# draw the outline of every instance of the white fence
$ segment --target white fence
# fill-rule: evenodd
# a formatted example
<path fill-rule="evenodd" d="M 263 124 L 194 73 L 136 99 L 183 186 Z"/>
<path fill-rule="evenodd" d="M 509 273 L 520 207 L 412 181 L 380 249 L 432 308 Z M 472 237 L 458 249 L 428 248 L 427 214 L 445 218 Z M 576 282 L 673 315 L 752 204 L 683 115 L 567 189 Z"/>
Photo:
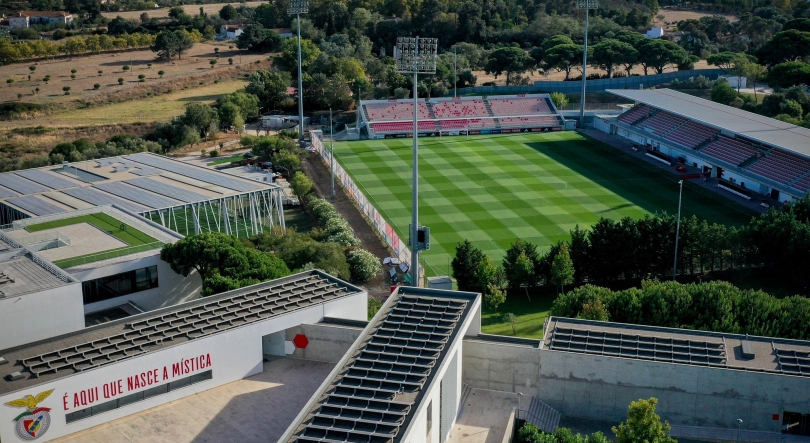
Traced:
<path fill-rule="evenodd" d="M 348 194 L 357 204 L 360 209 L 376 229 L 384 240 L 391 248 L 394 254 L 400 261 L 411 264 L 411 253 L 406 244 L 398 235 L 392 225 L 385 220 L 380 213 L 370 202 L 350 176 L 336 160 L 334 164 L 336 180 L 340 182 L 346 190 Z M 325 149 L 322 142 L 319 137 L 312 135 L 312 146 L 320 156 L 328 168 L 331 166 L 331 154 L 329 150 Z M 424 269 L 420 264 L 420 280 L 417 286 L 424 286 Z"/>

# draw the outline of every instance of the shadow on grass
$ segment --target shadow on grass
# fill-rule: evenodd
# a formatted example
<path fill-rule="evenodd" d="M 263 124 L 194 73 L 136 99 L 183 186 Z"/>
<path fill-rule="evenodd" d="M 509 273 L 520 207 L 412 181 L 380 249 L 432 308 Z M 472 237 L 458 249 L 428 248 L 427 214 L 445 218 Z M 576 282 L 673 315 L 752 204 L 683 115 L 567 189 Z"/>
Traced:
<path fill-rule="evenodd" d="M 187 97 L 177 99 L 177 101 L 182 102 L 190 102 L 211 101 L 215 101 L 224 94 L 210 94 L 208 95 L 203 95 Z"/>
<path fill-rule="evenodd" d="M 651 213 L 676 213 L 678 208 L 678 175 L 668 173 L 626 153 L 597 141 L 584 138 L 571 140 L 534 142 L 526 143 L 531 148 L 609 191 Z M 739 226 L 748 222 L 755 212 L 711 192 L 686 180 L 684 186 L 682 212 L 684 216 L 696 215 L 711 222 Z M 629 206 L 624 204 L 616 209 Z"/>

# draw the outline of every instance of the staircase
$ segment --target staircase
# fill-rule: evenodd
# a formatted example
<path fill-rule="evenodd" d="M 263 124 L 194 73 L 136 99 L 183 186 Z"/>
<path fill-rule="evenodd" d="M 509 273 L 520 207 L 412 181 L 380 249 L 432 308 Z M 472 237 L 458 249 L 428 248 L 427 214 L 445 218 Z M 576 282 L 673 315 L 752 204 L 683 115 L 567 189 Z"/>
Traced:
<path fill-rule="evenodd" d="M 547 433 L 554 433 L 558 428 L 561 416 L 560 412 L 559 412 L 535 397 L 532 397 L 529 407 L 526 413 L 525 421 L 534 425 L 544 432 Z"/>
<path fill-rule="evenodd" d="M 493 112 L 487 99 L 483 99 L 484 104 L 489 116 L 495 117 L 493 116 L 495 115 Z M 498 128 L 500 128 L 500 122 L 498 118 L 493 118 L 493 127 Z"/>
<path fill-rule="evenodd" d="M 716 141 L 719 137 L 715 136 L 706 140 L 705 140 L 696 146 L 695 145 L 694 150 L 699 151 L 701 150 L 710 144 Z"/>
<path fill-rule="evenodd" d="M 635 121 L 630 124 L 630 126 L 639 127 L 640 124 L 656 115 L 660 111 L 654 111 L 649 114 L 645 117 L 642 117 Z"/>
<path fill-rule="evenodd" d="M 746 168 L 761 160 L 765 158 L 765 156 L 773 149 L 762 149 L 760 152 L 762 155 L 758 157 L 756 154 L 745 160 L 738 165 L 736 165 L 740 168 Z"/>

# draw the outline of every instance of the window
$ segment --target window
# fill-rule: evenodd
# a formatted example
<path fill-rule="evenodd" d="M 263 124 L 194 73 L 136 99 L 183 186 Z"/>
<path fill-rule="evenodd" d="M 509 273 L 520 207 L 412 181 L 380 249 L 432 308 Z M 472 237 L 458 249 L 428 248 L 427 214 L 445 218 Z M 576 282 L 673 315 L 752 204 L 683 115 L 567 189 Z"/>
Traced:
<path fill-rule="evenodd" d="M 158 287 L 158 278 L 157 265 L 148 267 L 87 281 L 82 283 L 82 287 L 84 304 L 89 304 L 134 293 Z"/>
<path fill-rule="evenodd" d="M 426 422 L 427 420 L 426 429 L 426 442 L 429 443 L 433 440 L 431 439 L 432 423 L 432 401 L 430 402 L 428 406 L 426 412 Z"/>
<path fill-rule="evenodd" d="M 119 408 L 149 398 L 161 395 L 180 388 L 196 383 L 212 379 L 212 370 L 209 370 L 196 374 L 142 391 L 77 411 L 66 414 L 66 423 L 70 423 Z"/>

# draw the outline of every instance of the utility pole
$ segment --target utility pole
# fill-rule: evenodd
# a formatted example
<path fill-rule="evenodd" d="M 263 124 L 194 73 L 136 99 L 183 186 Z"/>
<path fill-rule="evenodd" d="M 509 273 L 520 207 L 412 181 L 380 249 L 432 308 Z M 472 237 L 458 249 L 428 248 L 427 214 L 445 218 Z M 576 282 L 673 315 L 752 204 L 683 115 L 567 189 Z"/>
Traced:
<path fill-rule="evenodd" d="M 577 8 L 585 10 L 584 44 L 582 74 L 580 108 L 580 127 L 584 129 L 585 123 L 585 105 L 587 69 L 588 36 L 589 18 L 589 9 L 598 9 L 598 0 L 577 0 Z"/>
<path fill-rule="evenodd" d="M 410 230 L 411 260 L 411 285 L 419 286 L 419 262 L 418 258 L 420 247 L 418 240 L 418 112 L 418 74 L 436 74 L 437 38 L 421 38 L 417 37 L 413 38 L 403 37 L 398 38 L 397 45 L 399 56 L 397 60 L 397 70 L 401 73 L 413 73 L 413 103 L 414 107 L 413 126 L 413 162 L 412 185 L 412 218 Z"/>
<path fill-rule="evenodd" d="M 308 13 L 308 0 L 291 0 L 288 10 L 288 15 L 295 15 L 297 23 L 298 62 L 298 87 L 299 121 L 299 142 L 303 145 L 304 139 L 303 99 L 302 88 L 302 65 L 301 42 L 301 36 L 300 15 Z"/>
<path fill-rule="evenodd" d="M 683 179 L 678 182 L 680 186 L 679 197 L 678 211 L 676 228 L 675 249 L 673 273 L 673 281 L 676 281 L 677 269 L 678 249 L 679 231 L 681 212 L 682 193 L 683 187 Z"/>

